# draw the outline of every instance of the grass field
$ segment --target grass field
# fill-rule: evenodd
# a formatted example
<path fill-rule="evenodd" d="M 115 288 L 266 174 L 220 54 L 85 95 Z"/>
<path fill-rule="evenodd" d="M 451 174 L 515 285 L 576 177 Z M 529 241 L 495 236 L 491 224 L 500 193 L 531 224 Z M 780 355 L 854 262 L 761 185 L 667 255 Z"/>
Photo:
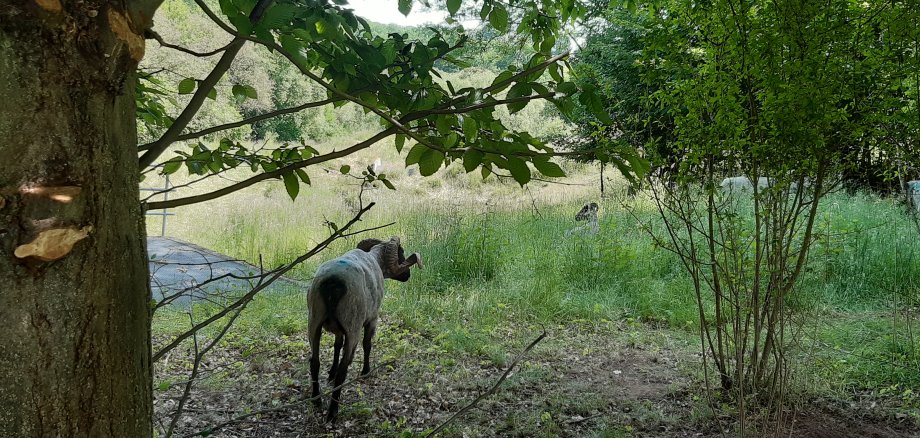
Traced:
<path fill-rule="evenodd" d="M 376 189 L 363 194 L 363 202 L 378 202 L 361 224 L 362 228 L 396 222 L 373 236 L 400 235 L 407 250 L 422 253 L 426 269 L 415 271 L 409 283 L 388 283 L 376 360 L 399 362 L 387 375 L 347 392 L 350 402 L 343 414 L 353 422 L 346 434 L 378 431 L 383 435 L 434 426 L 444 414 L 420 418 L 414 410 L 388 409 L 389 395 L 412 389 L 398 405 L 439 398 L 452 409 L 496 374 L 544 326 L 552 336 L 509 384 L 508 394 L 490 402 L 501 424 L 485 412 L 472 413 L 471 429 L 454 428 L 449 436 L 560 436 L 678 436 L 678 430 L 710 430 L 703 426 L 719 416 L 701 401 L 697 310 L 689 280 L 675 255 L 655 246 L 638 222 L 655 224 L 658 217 L 645 196 L 598 199 L 596 168 L 568 164 L 569 185 L 535 183 L 525 190 L 510 182 L 481 182 L 477 172 L 467 175 L 452 167 L 428 179 L 406 174 L 397 155 L 383 156 L 384 168 L 399 190 Z M 920 309 L 920 237 L 895 202 L 873 196 L 835 193 L 823 202 L 806 275 L 792 298 L 799 314 L 808 315 L 793 352 L 793 393 L 798 404 L 818 400 L 869 409 L 880 423 L 920 421 Z M 292 203 L 279 183 L 253 187 L 232 198 L 178 210 L 167 233 L 251 262 L 273 267 L 297 256 L 327 235 L 324 220 L 343 223 L 357 207 L 358 188 L 336 171 L 340 162 L 313 177 L 314 186 Z M 271 351 L 263 367 L 287 363 L 295 370 L 284 379 L 304 379 L 306 314 L 305 291 L 260 296 L 252 303 L 225 344 L 230 372 L 214 373 L 213 392 L 236 386 L 219 379 L 239 379 L 252 366 L 244 351 Z M 602 376 L 609 368 L 606 357 L 660 378 L 633 381 L 624 398 L 600 391 L 585 399 L 571 388 L 583 384 L 585 376 Z M 582 203 L 600 201 L 600 232 L 594 236 L 564 237 Z M 292 272 L 293 277 L 308 281 L 319 263 L 353 247 L 359 237 L 342 240 Z M 177 309 L 158 312 L 155 318 L 155 340 L 181 330 L 188 317 Z M 362 167 L 378 156 L 366 152 L 348 163 Z M 566 375 L 566 364 L 583 364 L 585 373 Z M 171 379 L 168 365 L 158 370 L 161 381 Z M 159 233 L 159 222 L 150 220 L 150 233 Z M 555 406 L 546 387 L 560 394 Z M 194 311 L 205 314 L 213 309 L 202 306 Z"/>

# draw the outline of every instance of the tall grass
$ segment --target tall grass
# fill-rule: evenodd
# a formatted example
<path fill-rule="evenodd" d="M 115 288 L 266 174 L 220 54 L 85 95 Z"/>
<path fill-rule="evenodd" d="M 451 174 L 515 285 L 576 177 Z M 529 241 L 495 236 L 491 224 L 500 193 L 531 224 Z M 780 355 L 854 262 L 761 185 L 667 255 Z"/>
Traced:
<path fill-rule="evenodd" d="M 699 323 L 690 281 L 676 256 L 654 245 L 638 222 L 656 226 L 659 217 L 643 197 L 627 200 L 628 210 L 617 201 L 602 201 L 598 234 L 565 237 L 565 231 L 575 226 L 574 213 L 591 197 L 589 188 L 536 187 L 530 194 L 506 184 L 478 185 L 461 173 L 449 170 L 440 180 L 402 177 L 399 191 L 377 190 L 365 196 L 380 203 L 360 225 L 373 226 L 395 221 L 394 226 L 372 233 L 379 237 L 399 234 L 408 250 L 422 253 L 426 268 L 414 271 L 408 283 L 388 283 L 383 312 L 392 322 L 430 334 L 444 346 L 501 360 L 502 327 L 532 323 L 550 324 L 631 318 L 694 332 Z M 841 385 L 887 385 L 902 389 L 920 383 L 920 373 L 885 364 L 913 360 L 920 367 L 920 339 L 908 337 L 906 321 L 915 324 L 920 291 L 920 238 L 896 203 L 870 195 L 850 196 L 839 192 L 823 201 L 816 228 L 816 240 L 804 278 L 794 294 L 794 308 L 818 316 L 822 325 L 812 336 L 823 351 L 817 361 L 825 372 L 846 374 L 847 379 L 828 378 Z M 310 195 L 291 203 L 281 188 L 259 188 L 244 194 L 245 202 L 222 204 L 217 211 L 180 212 L 182 238 L 254 262 L 274 266 L 298 255 L 329 234 L 322 224 L 323 219 L 343 223 L 353 206 L 346 193 L 330 184 L 311 189 Z M 262 297 L 253 304 L 255 316 L 242 322 L 250 329 L 289 334 L 305 331 L 306 308 L 303 290 L 290 295 Z M 319 263 L 352 248 L 363 235 L 341 240 L 290 274 L 307 281 Z M 866 358 L 839 362 L 847 354 Z"/>

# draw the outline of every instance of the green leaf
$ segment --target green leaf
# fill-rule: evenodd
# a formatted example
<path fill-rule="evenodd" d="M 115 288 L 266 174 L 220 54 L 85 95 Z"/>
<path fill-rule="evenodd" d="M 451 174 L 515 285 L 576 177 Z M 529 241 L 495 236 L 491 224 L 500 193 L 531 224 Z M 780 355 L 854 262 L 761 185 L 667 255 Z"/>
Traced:
<path fill-rule="evenodd" d="M 531 180 L 531 172 L 525 161 L 517 157 L 512 156 L 507 159 L 507 168 L 511 173 L 512 176 L 522 187 Z"/>
<path fill-rule="evenodd" d="M 403 134 L 397 134 L 396 133 L 394 142 L 398 153 L 402 153 L 401 152 L 404 146 L 406 140 L 406 136 Z"/>
<path fill-rule="evenodd" d="M 609 125 L 612 121 L 603 104 L 603 102 L 593 86 L 589 87 L 585 87 L 579 96 L 578 100 L 596 117 L 602 122 Z"/>
<path fill-rule="evenodd" d="M 565 176 L 564 172 L 559 165 L 546 159 L 535 158 L 533 161 L 534 167 L 543 175 L 547 177 L 552 177 L 556 178 Z"/>
<path fill-rule="evenodd" d="M 231 89 L 233 96 L 234 96 L 238 98 L 245 98 L 246 96 L 242 85 L 233 85 L 232 90 Z"/>
<path fill-rule="evenodd" d="M 484 157 L 484 155 L 482 152 L 475 150 L 468 150 L 463 156 L 463 166 L 467 173 L 472 171 L 481 165 Z"/>
<path fill-rule="evenodd" d="M 428 148 L 421 143 L 417 143 L 416 145 L 411 148 L 406 157 L 405 163 L 407 167 L 420 162 L 421 157 Z"/>
<path fill-rule="evenodd" d="M 175 173 L 179 169 L 180 169 L 183 162 L 181 159 L 175 159 L 166 162 L 163 167 L 162 174 L 167 175 Z"/>
<path fill-rule="evenodd" d="M 462 4 L 462 0 L 447 0 L 447 7 L 448 11 L 451 16 L 454 16 L 460 8 L 461 4 Z"/>
<path fill-rule="evenodd" d="M 459 142 L 459 136 L 458 134 L 454 132 L 450 132 L 445 138 L 444 136 L 444 147 L 448 148 L 452 148 L 456 146 Z"/>
<path fill-rule="evenodd" d="M 465 137 L 468 142 L 472 142 L 475 141 L 478 135 L 478 130 L 479 130 L 477 121 L 473 118 L 468 116 L 464 117 L 463 124 L 463 132 Z"/>
<path fill-rule="evenodd" d="M 297 178 L 293 172 L 289 172 L 282 175 L 282 179 L 283 179 L 286 190 L 291 199 L 295 200 L 299 192 L 299 182 Z"/>
<path fill-rule="evenodd" d="M 444 159 L 444 154 L 438 150 L 426 148 L 419 161 L 419 171 L 422 176 L 428 176 L 432 175 L 438 171 L 443 163 Z"/>
<path fill-rule="evenodd" d="M 398 3 L 398 8 L 399 12 L 406 16 L 411 12 L 413 0 L 399 0 Z"/>
<path fill-rule="evenodd" d="M 489 15 L 489 22 L 491 26 L 500 32 L 506 32 L 508 28 L 508 19 L 509 19 L 507 10 L 500 4 L 496 3 L 493 7 L 492 11 Z"/>
<path fill-rule="evenodd" d="M 344 165 L 340 167 L 340 172 L 343 174 L 348 174 L 350 171 L 350 165 Z"/>
<path fill-rule="evenodd" d="M 252 29 L 252 25 L 250 20 L 247 15 L 238 14 L 229 18 L 230 23 L 234 25 L 240 34 L 247 35 L 251 33 Z"/>
<path fill-rule="evenodd" d="M 395 186 L 388 180 L 386 179 L 380 179 L 380 180 L 385 186 L 391 190 L 396 190 Z"/>
<path fill-rule="evenodd" d="M 557 91 L 567 95 L 571 95 L 577 91 L 577 86 L 572 82 L 560 82 L 556 87 Z"/>
<path fill-rule="evenodd" d="M 525 82 L 521 82 L 514 85 L 508 92 L 505 98 L 511 99 L 530 95 L 531 90 L 532 88 L 530 83 Z M 529 100 L 525 100 L 520 102 L 509 103 L 507 106 L 511 115 L 523 109 L 529 102 Z"/>
<path fill-rule="evenodd" d="M 257 99 L 258 97 L 257 91 L 253 87 L 246 85 L 233 85 L 232 90 L 233 95 L 239 98 L 244 98 Z"/>
<path fill-rule="evenodd" d="M 500 73 L 500 74 L 496 76 L 491 85 L 491 86 L 495 86 L 495 85 L 500 83 L 506 81 L 511 78 L 514 74 L 512 71 L 506 70 Z"/>
<path fill-rule="evenodd" d="M 208 93 L 207 97 L 212 100 L 216 100 L 217 96 L 217 92 L 216 88 L 212 88 Z"/>
<path fill-rule="evenodd" d="M 186 78 L 179 82 L 178 87 L 178 94 L 191 94 L 196 87 L 197 83 L 195 79 L 191 78 Z"/>
<path fill-rule="evenodd" d="M 295 171 L 302 182 L 308 185 L 311 185 L 311 181 L 307 173 L 302 169 L 299 168 L 295 170 Z"/>

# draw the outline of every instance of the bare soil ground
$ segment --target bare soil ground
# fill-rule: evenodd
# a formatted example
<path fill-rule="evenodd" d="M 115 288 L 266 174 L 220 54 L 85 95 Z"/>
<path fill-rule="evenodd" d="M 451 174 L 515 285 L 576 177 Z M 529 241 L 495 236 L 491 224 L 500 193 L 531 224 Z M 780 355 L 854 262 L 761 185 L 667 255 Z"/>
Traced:
<path fill-rule="evenodd" d="M 448 350 L 436 334 L 410 330 L 390 321 L 382 321 L 371 364 L 389 363 L 345 389 L 339 423 L 334 427 L 323 423 L 311 406 L 297 402 L 309 396 L 308 350 L 306 338 L 301 334 L 271 339 L 228 338 L 203 365 L 203 377 L 190 396 L 187 413 L 178 421 L 176 436 L 184 436 L 208 429 L 241 415 L 268 410 L 216 429 L 210 436 L 235 437 L 299 437 L 422 436 L 491 386 L 519 350 L 540 332 L 521 328 L 493 334 L 497 342 L 507 345 L 508 353 L 504 359 Z M 641 325 L 614 322 L 592 326 L 552 327 L 550 334 L 507 379 L 499 390 L 450 426 L 442 436 L 475 437 L 597 436 L 692 437 L 732 436 L 730 421 L 712 416 L 700 380 L 697 347 L 691 336 Z M 789 417 L 795 421 L 785 436 L 806 437 L 920 437 L 920 428 L 907 418 L 889 418 L 884 414 L 851 406 L 834 407 L 830 404 L 810 403 Z M 175 352 L 157 366 L 157 416 L 173 410 L 189 371 L 188 350 Z M 332 348 L 323 351 L 323 367 L 329 367 Z M 357 375 L 361 364 L 353 364 L 349 378 Z"/>

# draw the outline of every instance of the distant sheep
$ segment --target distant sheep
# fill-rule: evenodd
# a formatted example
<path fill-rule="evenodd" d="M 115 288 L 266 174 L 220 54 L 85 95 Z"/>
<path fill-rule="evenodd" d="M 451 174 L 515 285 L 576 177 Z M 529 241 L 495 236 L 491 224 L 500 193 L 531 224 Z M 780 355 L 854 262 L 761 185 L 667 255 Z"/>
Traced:
<path fill-rule="evenodd" d="M 576 214 L 575 218 L 576 222 L 587 222 L 565 232 L 565 237 L 570 237 L 577 234 L 586 235 L 591 235 L 596 234 L 599 230 L 597 213 L 598 211 L 598 204 L 591 202 L 591 203 L 584 205 L 580 211 Z"/>
<path fill-rule="evenodd" d="M 598 203 L 591 202 L 591 203 L 584 205 L 581 210 L 577 213 L 575 217 L 576 221 L 590 221 L 597 222 Z"/>
<path fill-rule="evenodd" d="M 754 189 L 751 179 L 745 176 L 737 176 L 723 179 L 720 185 L 723 193 L 735 193 L 748 192 L 753 193 Z M 773 180 L 766 177 L 758 177 L 758 189 L 764 189 L 773 185 Z"/>
<path fill-rule="evenodd" d="M 422 263 L 420 256 L 415 253 L 406 258 L 398 237 L 393 237 L 387 241 L 372 239 L 363 240 L 354 249 L 335 259 L 326 262 L 319 267 L 312 282 L 308 296 L 309 316 L 308 330 L 311 348 L 310 371 L 314 404 L 321 408 L 318 373 L 320 367 L 319 350 L 323 328 L 335 334 L 333 362 L 329 372 L 329 380 L 333 381 L 334 387 L 341 386 L 346 379 L 348 366 L 352 363 L 362 329 L 364 360 L 361 375 L 370 373 L 369 361 L 372 339 L 374 335 L 384 291 L 384 278 L 405 282 L 410 278 L 410 267 L 416 265 L 421 269 Z M 334 422 L 338 411 L 341 389 L 335 389 L 332 394 L 326 420 Z"/>
<path fill-rule="evenodd" d="M 908 195 L 914 210 L 920 213 L 920 180 L 916 180 L 908 182 Z"/>

